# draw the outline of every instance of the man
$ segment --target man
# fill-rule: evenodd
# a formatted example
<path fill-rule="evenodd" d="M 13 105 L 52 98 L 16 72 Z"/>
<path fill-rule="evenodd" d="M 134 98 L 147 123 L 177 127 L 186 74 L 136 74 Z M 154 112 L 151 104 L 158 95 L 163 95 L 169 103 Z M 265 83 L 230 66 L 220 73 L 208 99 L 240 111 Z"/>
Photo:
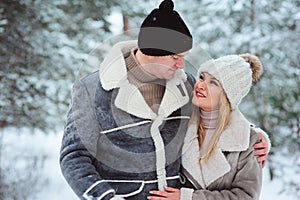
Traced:
<path fill-rule="evenodd" d="M 62 171 L 69 184 L 77 195 L 82 199 L 132 199 L 136 200 L 147 199 L 150 190 L 162 190 L 166 185 L 177 188 L 181 186 L 179 173 L 181 150 L 191 112 L 190 97 L 195 81 L 192 76 L 184 73 L 184 57 L 192 47 L 192 37 L 186 25 L 177 12 L 173 10 L 174 6 L 172 0 L 165 0 L 160 4 L 159 9 L 154 9 L 146 18 L 142 24 L 138 39 L 138 44 L 134 41 L 122 42 L 115 45 L 103 61 L 98 71 L 81 79 L 74 84 L 71 109 L 70 109 L 62 143 L 60 163 Z"/>

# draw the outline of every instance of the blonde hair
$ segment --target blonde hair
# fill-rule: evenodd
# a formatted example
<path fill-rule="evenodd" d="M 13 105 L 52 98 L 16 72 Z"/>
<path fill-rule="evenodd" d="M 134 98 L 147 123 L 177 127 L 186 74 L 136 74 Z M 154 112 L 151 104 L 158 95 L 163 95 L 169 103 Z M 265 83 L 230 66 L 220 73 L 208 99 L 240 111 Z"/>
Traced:
<path fill-rule="evenodd" d="M 209 159 L 215 152 L 217 148 L 218 141 L 223 131 L 226 127 L 230 119 L 230 111 L 231 113 L 230 105 L 229 101 L 224 92 L 221 96 L 219 106 L 219 113 L 217 122 L 217 126 L 214 134 L 211 140 L 208 145 L 208 148 L 204 151 L 206 152 L 201 153 L 201 157 L 199 161 L 199 163 L 201 159 L 204 159 L 206 163 L 207 163 Z M 205 130 L 203 124 L 202 119 L 200 119 L 197 133 L 200 147 L 200 150 L 203 144 L 205 136 Z"/>

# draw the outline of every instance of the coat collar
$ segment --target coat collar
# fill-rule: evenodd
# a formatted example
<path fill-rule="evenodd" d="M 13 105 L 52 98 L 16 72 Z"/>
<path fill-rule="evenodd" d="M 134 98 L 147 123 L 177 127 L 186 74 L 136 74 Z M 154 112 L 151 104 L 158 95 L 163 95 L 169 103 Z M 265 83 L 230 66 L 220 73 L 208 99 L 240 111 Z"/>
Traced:
<path fill-rule="evenodd" d="M 101 83 L 103 88 L 107 91 L 114 89 L 119 89 L 117 96 L 115 100 L 115 105 L 120 109 L 141 118 L 148 119 L 154 119 L 158 116 L 151 109 L 147 104 L 137 87 L 130 83 L 127 78 L 127 71 L 125 63 L 124 54 L 129 53 L 132 48 L 137 48 L 137 41 L 124 41 L 126 42 L 121 42 L 115 45 L 103 61 L 100 66 L 99 73 Z M 183 106 L 189 102 L 189 96 L 184 84 L 187 78 L 183 70 L 177 70 L 172 79 L 166 82 L 166 89 L 160 107 L 158 111 L 158 115 L 162 117 L 166 117 L 176 110 Z"/>
<path fill-rule="evenodd" d="M 199 165 L 200 151 L 197 134 L 198 120 L 191 123 L 188 129 L 183 148 L 182 164 L 184 168 L 188 171 L 202 188 L 206 188 L 212 183 L 219 178 L 223 176 L 231 170 L 230 164 L 228 162 L 223 152 L 229 152 L 242 151 L 246 150 L 249 146 L 250 138 L 250 125 L 251 125 L 239 110 L 235 110 L 231 112 L 231 118 L 229 123 L 226 128 L 223 132 L 219 140 L 218 144 L 218 148 L 215 154 L 209 159 L 208 163 L 205 163 L 205 161 L 201 160 L 201 168 Z"/>

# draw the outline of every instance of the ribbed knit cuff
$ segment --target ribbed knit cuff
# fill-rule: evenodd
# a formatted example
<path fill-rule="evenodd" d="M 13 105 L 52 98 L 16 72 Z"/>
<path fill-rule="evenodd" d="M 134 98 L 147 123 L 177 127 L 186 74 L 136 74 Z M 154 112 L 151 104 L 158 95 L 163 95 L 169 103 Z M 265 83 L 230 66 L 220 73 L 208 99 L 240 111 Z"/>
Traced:
<path fill-rule="evenodd" d="M 180 200 L 192 200 L 192 198 L 194 190 L 189 188 L 184 188 L 184 187 L 180 189 Z"/>

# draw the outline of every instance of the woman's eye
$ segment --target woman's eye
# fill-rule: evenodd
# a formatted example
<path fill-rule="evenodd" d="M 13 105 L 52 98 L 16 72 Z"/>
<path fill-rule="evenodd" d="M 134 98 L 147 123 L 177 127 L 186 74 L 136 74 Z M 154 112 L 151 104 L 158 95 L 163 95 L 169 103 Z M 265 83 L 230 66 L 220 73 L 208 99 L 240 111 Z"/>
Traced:
<path fill-rule="evenodd" d="M 215 81 L 211 81 L 210 83 L 215 85 L 218 86 L 219 86 L 217 82 Z"/>
<path fill-rule="evenodd" d="M 204 78 L 203 74 L 200 74 L 199 79 L 204 80 Z"/>

